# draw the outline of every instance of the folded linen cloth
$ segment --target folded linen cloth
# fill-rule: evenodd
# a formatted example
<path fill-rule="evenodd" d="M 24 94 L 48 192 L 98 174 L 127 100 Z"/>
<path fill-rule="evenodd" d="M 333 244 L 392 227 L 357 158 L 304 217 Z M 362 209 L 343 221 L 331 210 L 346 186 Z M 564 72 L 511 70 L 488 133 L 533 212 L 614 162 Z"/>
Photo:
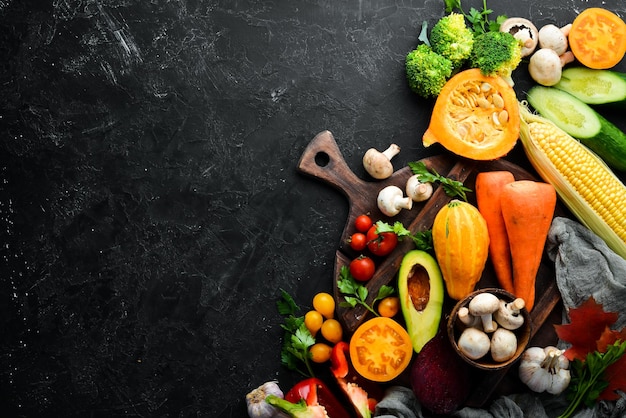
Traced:
<path fill-rule="evenodd" d="M 626 261 L 610 249 L 603 240 L 583 225 L 571 219 L 557 216 L 553 221 L 549 233 L 546 248 L 549 257 L 555 264 L 556 281 L 566 310 L 578 306 L 592 295 L 598 303 L 602 304 L 605 311 L 618 313 L 619 317 L 613 329 L 622 329 L 626 324 Z"/>

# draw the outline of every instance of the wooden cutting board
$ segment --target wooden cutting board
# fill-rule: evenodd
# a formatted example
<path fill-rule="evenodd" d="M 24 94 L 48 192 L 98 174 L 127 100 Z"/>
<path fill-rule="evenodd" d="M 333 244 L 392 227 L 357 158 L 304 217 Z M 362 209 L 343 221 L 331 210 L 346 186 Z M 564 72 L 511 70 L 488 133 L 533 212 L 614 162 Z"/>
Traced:
<path fill-rule="evenodd" d="M 404 190 L 406 181 L 412 174 L 408 166 L 395 171 L 390 178 L 383 180 L 366 181 L 356 176 L 346 163 L 331 132 L 323 131 L 314 137 L 303 153 L 297 167 L 301 173 L 316 178 L 337 189 L 347 198 L 349 206 L 348 218 L 340 238 L 334 266 L 334 296 L 336 300 L 338 317 L 349 336 L 358 326 L 372 316 L 364 307 L 348 308 L 338 307 L 343 298 L 336 285 L 341 267 L 346 265 L 359 254 L 354 252 L 346 242 L 355 231 L 353 225 L 357 216 L 368 213 L 374 221 L 382 220 L 391 224 L 398 220 L 413 233 L 431 229 L 434 218 L 440 208 L 452 199 L 437 185 L 432 196 L 427 202 L 413 204 L 412 210 L 403 210 L 393 218 L 385 217 L 377 207 L 376 200 L 379 191 L 386 186 L 395 185 Z M 504 160 L 483 162 L 468 160 L 446 154 L 421 160 L 429 168 L 446 177 L 460 181 L 467 187 L 474 191 L 476 174 L 483 171 L 509 170 L 518 179 L 538 180 L 519 166 Z M 537 278 L 535 306 L 531 312 L 532 324 L 531 337 L 545 341 L 554 340 L 553 327 L 542 327 L 560 301 L 560 295 L 554 279 L 554 265 L 544 256 Z M 395 280 L 404 254 L 415 247 L 411 239 L 400 241 L 396 249 L 387 257 L 375 259 L 377 268 L 373 278 L 366 283 L 370 303 L 382 285 L 395 285 Z M 483 372 L 467 404 L 471 406 L 481 406 L 492 394 L 508 370 L 504 369 L 496 372 Z M 499 287 L 489 261 L 476 288 Z M 447 300 L 444 306 L 444 322 L 455 301 Z M 474 193 L 468 193 L 468 200 L 475 205 Z M 564 210 L 558 205 L 556 215 L 563 215 Z M 553 335 L 536 335 L 541 330 L 542 334 L 551 333 Z"/>

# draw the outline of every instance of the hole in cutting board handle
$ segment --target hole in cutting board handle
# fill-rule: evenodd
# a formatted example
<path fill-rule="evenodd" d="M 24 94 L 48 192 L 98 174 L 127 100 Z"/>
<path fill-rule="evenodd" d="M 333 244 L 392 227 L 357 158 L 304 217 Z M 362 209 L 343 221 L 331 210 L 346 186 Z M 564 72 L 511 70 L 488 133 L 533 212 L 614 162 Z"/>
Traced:
<path fill-rule="evenodd" d="M 325 152 L 318 152 L 315 156 L 315 163 L 320 167 L 325 167 L 329 164 L 330 160 L 330 156 Z"/>

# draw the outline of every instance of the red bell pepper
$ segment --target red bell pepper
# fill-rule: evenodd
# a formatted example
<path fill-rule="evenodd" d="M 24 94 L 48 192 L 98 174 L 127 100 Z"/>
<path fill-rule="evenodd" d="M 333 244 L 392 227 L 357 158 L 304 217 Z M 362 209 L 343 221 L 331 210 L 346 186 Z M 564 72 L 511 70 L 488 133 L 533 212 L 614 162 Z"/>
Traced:
<path fill-rule="evenodd" d="M 348 381 L 347 377 L 350 371 L 349 357 L 345 354 L 349 352 L 349 344 L 344 341 L 339 341 L 333 348 L 331 355 L 331 372 L 335 377 L 340 387 L 348 398 L 360 418 L 371 418 L 370 403 L 368 399 L 368 393 L 358 384 L 354 381 Z"/>
<path fill-rule="evenodd" d="M 349 345 L 346 341 L 341 341 L 336 343 L 332 350 L 331 355 L 331 371 L 336 378 L 345 378 L 349 371 L 349 366 L 348 359 L 346 354 L 349 350 Z"/>
<path fill-rule="evenodd" d="M 304 399 L 307 406 L 316 406 L 320 405 L 325 408 L 329 418 L 343 418 L 351 416 L 346 409 L 323 381 L 317 378 L 308 378 L 298 383 L 287 392 L 284 399 L 290 402 L 297 403 Z"/>

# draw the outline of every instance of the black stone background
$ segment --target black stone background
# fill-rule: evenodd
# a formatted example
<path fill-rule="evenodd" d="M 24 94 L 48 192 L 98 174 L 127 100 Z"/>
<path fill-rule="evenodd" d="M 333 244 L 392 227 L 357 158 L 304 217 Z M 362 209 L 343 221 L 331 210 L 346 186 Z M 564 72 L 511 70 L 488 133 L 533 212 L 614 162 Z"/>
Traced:
<path fill-rule="evenodd" d="M 395 142 L 403 148 L 394 166 L 445 151 L 435 146 L 425 150 L 419 141 L 428 122 L 431 104 L 409 92 L 403 74 L 403 56 L 415 46 L 422 21 L 433 22 L 443 14 L 443 0 L 338 0 L 212 1 L 190 0 L 0 0 L 0 19 L 1 233 L 0 318 L 2 329 L 0 364 L 0 414 L 4 416 L 168 416 L 245 417 L 244 394 L 265 381 L 277 378 L 285 390 L 299 378 L 280 366 L 281 319 L 274 306 L 282 287 L 305 309 L 315 292 L 331 289 L 333 258 L 347 214 L 347 201 L 332 188 L 296 173 L 295 166 L 305 146 L 320 130 L 331 129 L 351 169 L 363 177 L 360 160 L 366 149 Z M 625 16 L 625 3 L 575 0 L 489 2 L 496 13 L 529 17 L 538 25 L 568 22 L 585 7 L 605 6 Z M 523 65 L 514 75 L 519 95 L 530 85 Z M 519 144 L 508 158 L 530 170 Z M 481 7 L 482 1 L 464 0 L 463 5 Z"/>

